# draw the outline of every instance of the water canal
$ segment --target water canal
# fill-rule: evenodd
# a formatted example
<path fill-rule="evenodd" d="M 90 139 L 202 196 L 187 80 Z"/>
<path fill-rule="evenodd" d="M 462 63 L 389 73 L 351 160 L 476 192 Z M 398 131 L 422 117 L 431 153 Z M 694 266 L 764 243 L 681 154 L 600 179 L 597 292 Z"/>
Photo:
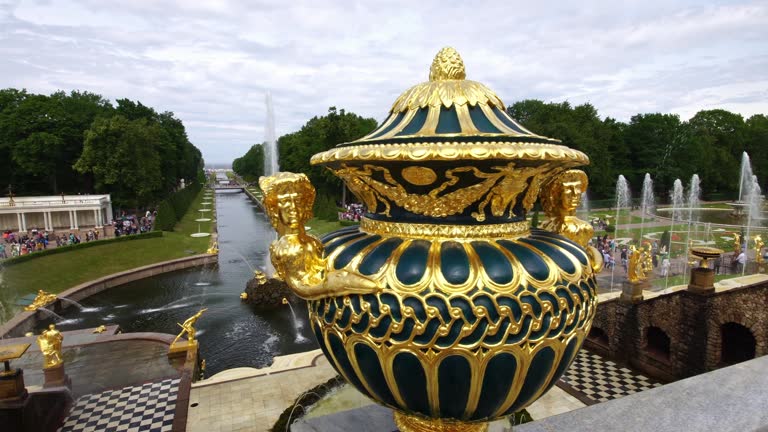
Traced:
<path fill-rule="evenodd" d="M 273 234 L 266 217 L 243 192 L 216 192 L 216 202 L 219 239 L 219 264 L 169 273 L 112 288 L 82 301 L 82 307 L 74 306 L 65 310 L 61 319 L 55 318 L 39 323 L 38 330 L 53 322 L 62 330 L 95 327 L 102 324 L 117 324 L 126 332 L 156 332 L 177 334 L 180 330 L 178 324 L 203 307 L 208 308 L 197 324 L 202 357 L 206 359 L 208 376 L 229 368 L 242 367 L 262 367 L 270 365 L 274 356 L 315 349 L 317 345 L 308 326 L 306 304 L 294 305 L 297 322 L 293 321 L 291 311 L 287 306 L 269 311 L 257 311 L 240 301 L 239 295 L 244 289 L 247 280 L 253 276 L 253 269 L 263 269 L 268 256 L 268 243 Z"/>

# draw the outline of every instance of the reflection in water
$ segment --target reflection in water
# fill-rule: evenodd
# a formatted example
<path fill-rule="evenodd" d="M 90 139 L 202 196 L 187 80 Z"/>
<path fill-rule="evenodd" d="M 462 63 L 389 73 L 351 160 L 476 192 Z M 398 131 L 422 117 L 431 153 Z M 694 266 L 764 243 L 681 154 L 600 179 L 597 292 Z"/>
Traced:
<path fill-rule="evenodd" d="M 72 306 L 62 313 L 63 319 L 57 321 L 57 327 L 63 330 L 93 327 L 106 323 L 120 325 L 124 332 L 156 332 L 178 334 L 178 324 L 205 306 L 208 310 L 197 324 L 202 357 L 206 359 L 206 368 L 209 375 L 234 367 L 262 367 L 270 365 L 274 356 L 315 349 L 317 345 L 309 329 L 306 304 L 295 305 L 296 323 L 289 308 L 281 307 L 268 311 L 257 311 L 240 301 L 239 294 L 244 290 L 247 280 L 254 276 L 251 267 L 262 270 L 268 257 L 268 243 L 272 235 L 272 229 L 264 215 L 256 210 L 244 193 L 217 193 L 218 228 L 220 239 L 219 264 L 203 268 L 189 269 L 137 281 L 113 288 L 81 301 L 84 310 Z M 39 330 L 58 320 L 47 320 L 38 324 Z"/>

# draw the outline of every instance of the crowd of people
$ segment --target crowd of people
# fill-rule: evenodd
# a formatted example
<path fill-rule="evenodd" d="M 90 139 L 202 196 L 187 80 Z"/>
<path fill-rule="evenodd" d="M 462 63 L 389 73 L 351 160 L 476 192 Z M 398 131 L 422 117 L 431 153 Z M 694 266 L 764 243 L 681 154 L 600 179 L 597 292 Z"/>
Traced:
<path fill-rule="evenodd" d="M 83 242 L 90 242 L 106 238 L 107 231 L 102 232 L 97 226 L 92 229 L 58 233 L 35 229 L 26 233 L 7 230 L 1 235 L 3 240 L 0 244 L 0 259 L 4 259 L 42 251 L 48 249 L 52 244 L 58 247 L 73 245 Z M 146 211 L 145 216 L 128 215 L 123 212 L 121 217 L 114 219 L 111 224 L 114 237 L 148 232 L 152 230 L 152 224 L 158 212 Z"/>
<path fill-rule="evenodd" d="M 135 215 L 127 215 L 124 211 L 120 218 L 112 220 L 112 225 L 115 237 L 123 235 L 139 234 L 151 231 L 153 222 L 157 215 L 156 211 L 147 210 L 144 216 L 139 217 Z"/>
<path fill-rule="evenodd" d="M 27 233 L 16 233 L 9 230 L 3 232 L 3 242 L 0 246 L 0 259 L 24 255 L 45 250 L 53 243 L 58 247 L 81 243 L 84 239 L 80 236 L 85 235 L 85 241 L 91 241 L 98 240 L 101 234 L 98 228 L 94 228 L 84 233 L 67 233 L 58 234 L 51 232 L 34 229 Z"/>
<path fill-rule="evenodd" d="M 339 213 L 339 220 L 348 221 L 352 221 L 359 222 L 362 217 L 366 211 L 364 205 L 357 203 L 343 205 L 344 211 Z"/>

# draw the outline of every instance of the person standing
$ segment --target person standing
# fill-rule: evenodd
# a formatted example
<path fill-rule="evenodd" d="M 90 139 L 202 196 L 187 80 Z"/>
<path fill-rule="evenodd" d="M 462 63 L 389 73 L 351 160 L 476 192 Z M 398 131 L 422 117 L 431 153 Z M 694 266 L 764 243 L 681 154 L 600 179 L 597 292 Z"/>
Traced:
<path fill-rule="evenodd" d="M 670 262 L 669 257 L 665 255 L 662 261 L 661 266 L 661 276 L 664 277 L 668 276 L 668 274 L 670 266 Z"/>
<path fill-rule="evenodd" d="M 746 261 L 746 254 L 744 250 L 742 249 L 736 259 L 737 265 L 737 272 L 739 273 L 743 272 L 745 267 Z"/>

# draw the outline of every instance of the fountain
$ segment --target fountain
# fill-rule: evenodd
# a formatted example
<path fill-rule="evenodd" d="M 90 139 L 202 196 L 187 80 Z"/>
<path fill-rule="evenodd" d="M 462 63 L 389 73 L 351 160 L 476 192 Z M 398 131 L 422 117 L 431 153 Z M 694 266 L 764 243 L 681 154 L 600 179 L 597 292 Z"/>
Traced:
<path fill-rule="evenodd" d="M 620 211 L 623 208 L 628 208 L 630 203 L 631 196 L 626 178 L 622 175 L 619 175 L 616 186 L 616 212 L 615 225 L 614 238 L 617 236 L 619 223 Z M 611 270 L 611 285 L 610 290 L 613 291 L 614 281 L 614 275 L 616 266 L 614 265 Z M 611 251 L 612 254 L 615 254 L 615 251 Z"/>
<path fill-rule="evenodd" d="M 309 340 L 300 333 L 303 328 L 303 324 L 298 319 L 292 306 L 289 300 L 285 296 L 282 300 L 282 304 L 288 305 L 292 317 L 292 321 L 294 324 L 294 328 L 296 333 L 295 340 L 296 343 L 303 343 Z"/>
<path fill-rule="evenodd" d="M 646 215 L 652 212 L 655 204 L 655 199 L 653 189 L 653 183 L 650 174 L 646 172 L 643 183 L 641 198 L 641 214 L 640 243 L 642 244 L 644 232 L 644 223 Z"/>
<path fill-rule="evenodd" d="M 673 188 L 670 194 L 670 197 L 672 205 L 672 225 L 675 222 L 673 221 L 682 220 L 682 210 L 684 203 L 684 191 L 682 182 L 680 179 L 676 179 L 673 184 Z"/>
<path fill-rule="evenodd" d="M 278 151 L 276 139 L 275 122 L 271 93 L 267 92 L 265 101 L 266 103 L 266 108 L 265 145 L 264 168 L 264 175 L 269 176 L 279 172 L 279 164 Z M 269 277 L 273 277 L 275 273 L 271 260 L 265 260 L 264 273 Z M 278 238 L 275 232 L 271 233 L 270 243 Z"/>
<path fill-rule="evenodd" d="M 753 177 L 750 158 L 746 151 L 742 153 L 740 172 L 740 176 L 739 189 L 738 202 L 741 203 L 745 202 L 743 193 L 745 189 L 749 191 L 751 190 L 750 185 L 746 185 L 747 187 L 745 188 L 745 182 L 750 182 Z"/>
<path fill-rule="evenodd" d="M 693 210 L 700 208 L 700 196 L 701 192 L 699 175 L 693 173 L 690 183 L 687 203 L 688 207 L 688 226 L 686 240 L 685 252 L 686 262 L 690 260 L 690 250 L 693 240 L 691 237 L 691 230 L 694 225 L 694 217 Z M 688 265 L 686 265 L 684 272 L 684 279 L 687 279 L 688 271 Z"/>
<path fill-rule="evenodd" d="M 278 151 L 276 139 L 275 123 L 273 106 L 271 93 L 267 92 L 265 99 L 266 109 L 265 145 L 264 158 L 264 175 L 269 176 L 279 172 L 279 164 Z"/>

